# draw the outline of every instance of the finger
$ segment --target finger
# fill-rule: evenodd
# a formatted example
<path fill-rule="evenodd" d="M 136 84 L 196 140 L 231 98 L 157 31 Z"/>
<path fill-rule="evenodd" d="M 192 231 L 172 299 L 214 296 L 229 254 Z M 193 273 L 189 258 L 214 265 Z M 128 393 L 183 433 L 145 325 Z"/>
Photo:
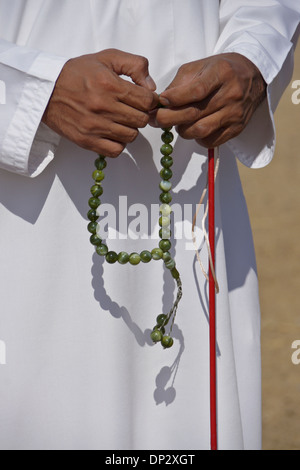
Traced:
<path fill-rule="evenodd" d="M 159 109 L 156 113 L 156 117 L 155 115 L 157 126 L 162 128 L 181 125 L 186 124 L 191 124 L 196 122 L 201 118 L 201 114 L 198 107 L 196 106 L 187 106 L 174 109 Z"/>
<path fill-rule="evenodd" d="M 155 115 L 156 120 L 159 127 L 164 127 L 177 126 L 186 124 L 189 125 L 193 124 L 203 118 L 210 115 L 215 113 L 223 108 L 224 106 L 223 100 L 219 99 L 217 92 L 213 92 L 209 97 L 200 102 L 187 106 L 176 108 L 162 108 L 157 111 Z"/>
<path fill-rule="evenodd" d="M 107 139 L 101 137 L 91 136 L 85 136 L 85 135 L 78 139 L 77 143 L 81 148 L 103 155 L 107 157 L 114 158 L 118 157 L 125 149 L 126 145 L 119 142 Z"/>
<path fill-rule="evenodd" d="M 239 124 L 234 124 L 230 126 L 225 128 L 221 128 L 215 133 L 211 135 L 206 138 L 202 139 L 202 146 L 203 145 L 208 148 L 216 147 L 224 144 L 230 140 L 236 137 L 243 131 L 244 128 L 245 127 Z"/>
<path fill-rule="evenodd" d="M 152 127 L 156 128 L 160 127 L 158 123 L 157 118 L 158 109 L 156 109 L 154 110 L 149 112 L 149 120 L 148 124 Z M 168 127 L 172 127 L 170 126 L 165 126 Z"/>
<path fill-rule="evenodd" d="M 221 145 L 222 145 L 234 137 L 235 137 L 233 130 L 230 128 L 222 128 L 217 131 L 209 136 L 203 139 L 196 139 L 197 143 L 201 145 L 206 148 L 215 148 Z"/>
<path fill-rule="evenodd" d="M 197 121 L 191 124 L 184 124 L 177 126 L 178 133 L 185 139 L 204 139 L 218 131 L 224 128 L 229 126 L 226 115 L 223 110 L 216 112 Z"/>
<path fill-rule="evenodd" d="M 102 116 L 101 119 L 93 119 L 78 123 L 74 123 L 71 119 L 64 122 L 65 131 L 64 132 L 64 136 L 78 144 L 79 146 L 91 151 L 95 151 L 95 142 L 97 142 L 101 139 L 112 141 L 122 145 L 124 149 L 126 144 L 133 142 L 137 137 L 139 133 L 138 129 L 133 128 L 112 122 Z M 115 152 L 114 148 L 112 152 Z"/>
<path fill-rule="evenodd" d="M 180 80 L 175 78 L 174 82 L 160 95 L 160 103 L 165 106 L 170 107 L 181 107 L 192 103 L 199 102 L 207 98 L 222 86 L 218 74 L 213 71 L 211 66 L 201 71 L 201 73 L 188 80 Z"/>
<path fill-rule="evenodd" d="M 95 137 L 107 139 L 118 142 L 122 144 L 127 144 L 133 142 L 137 137 L 139 133 L 137 129 L 115 123 L 111 123 L 109 120 L 104 126 L 102 120 L 101 130 L 96 128 L 87 135 L 93 138 Z"/>
<path fill-rule="evenodd" d="M 124 150 L 126 146 L 127 145 L 107 139 L 99 138 L 101 139 L 95 139 L 94 144 L 94 152 L 105 156 L 111 158 L 115 158 L 119 157 Z"/>
<path fill-rule="evenodd" d="M 208 148 L 219 146 L 240 134 L 244 128 L 243 124 L 235 121 L 233 119 L 227 120 L 226 113 L 221 111 L 203 119 L 191 126 L 179 126 L 177 130 L 180 136 L 186 139 L 194 139 L 201 145 Z"/>
<path fill-rule="evenodd" d="M 144 128 L 149 122 L 150 117 L 148 112 L 142 111 L 121 102 L 117 102 L 107 113 L 106 117 L 109 118 L 115 122 L 122 125 L 133 128 Z M 102 116 L 106 116 L 105 115 L 102 111 Z"/>
<path fill-rule="evenodd" d="M 138 86 L 123 79 L 120 79 L 120 90 L 118 95 L 119 101 L 129 106 L 141 111 L 148 112 L 156 108 L 159 102 L 159 98 L 157 94 L 140 86 Z"/>
<path fill-rule="evenodd" d="M 103 63 L 103 56 L 107 55 L 109 61 L 111 66 L 115 72 L 119 75 L 125 75 L 131 77 L 134 82 L 135 83 L 152 91 L 156 91 L 156 85 L 149 73 L 149 64 L 148 60 L 144 57 L 124 52 L 119 50 L 110 49 L 106 51 L 102 51 L 101 56 L 101 60 Z"/>

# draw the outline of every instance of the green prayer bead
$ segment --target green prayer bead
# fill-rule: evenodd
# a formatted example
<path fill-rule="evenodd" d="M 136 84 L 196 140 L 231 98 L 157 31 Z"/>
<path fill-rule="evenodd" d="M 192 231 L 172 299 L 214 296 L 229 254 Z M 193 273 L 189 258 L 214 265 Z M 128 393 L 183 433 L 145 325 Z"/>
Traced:
<path fill-rule="evenodd" d="M 169 227 L 171 222 L 170 218 L 166 216 L 161 216 L 159 219 L 159 225 L 162 227 Z"/>
<path fill-rule="evenodd" d="M 145 263 L 149 263 L 152 259 L 152 255 L 149 251 L 145 250 L 141 252 L 140 257 L 142 262 Z"/>
<path fill-rule="evenodd" d="M 102 241 L 98 236 L 97 234 L 92 234 L 90 238 L 90 241 L 92 245 L 96 246 L 100 246 L 102 242 Z"/>
<path fill-rule="evenodd" d="M 139 254 L 137 253 L 132 253 L 129 258 L 129 261 L 131 265 L 137 265 L 141 262 L 141 258 Z"/>
<path fill-rule="evenodd" d="M 169 204 L 172 200 L 172 195 L 168 192 L 163 192 L 165 193 L 161 193 L 160 197 L 160 201 L 165 204 Z"/>
<path fill-rule="evenodd" d="M 160 152 L 164 155 L 171 155 L 173 151 L 173 147 L 169 144 L 163 144 L 160 150 Z"/>
<path fill-rule="evenodd" d="M 172 234 L 171 230 L 168 228 L 164 227 L 159 230 L 159 237 L 162 239 L 170 239 Z"/>
<path fill-rule="evenodd" d="M 162 333 L 162 337 L 164 336 L 166 331 L 164 327 L 162 326 L 157 325 L 153 328 L 153 332 L 154 330 L 158 330 Z"/>
<path fill-rule="evenodd" d="M 162 141 L 166 144 L 169 144 L 174 140 L 174 136 L 172 132 L 167 131 L 163 133 L 161 137 Z"/>
<path fill-rule="evenodd" d="M 116 252 L 112 251 L 111 251 L 109 252 L 108 252 L 106 256 L 106 260 L 109 264 L 113 264 L 117 262 L 118 260 L 118 256 Z"/>
<path fill-rule="evenodd" d="M 162 259 L 163 255 L 163 251 L 159 248 L 154 248 L 151 252 L 151 253 L 153 260 L 158 260 Z"/>
<path fill-rule="evenodd" d="M 162 191 L 164 192 L 168 192 L 170 191 L 172 187 L 172 183 L 168 181 L 162 180 L 159 186 Z"/>
<path fill-rule="evenodd" d="M 102 256 L 106 256 L 108 253 L 108 247 L 104 244 L 99 244 L 101 245 L 97 246 L 96 251 L 98 254 L 98 255 Z"/>
<path fill-rule="evenodd" d="M 172 234 L 170 229 L 172 209 L 170 205 L 172 200 L 172 196 L 170 192 L 173 184 L 169 181 L 173 175 L 171 168 L 175 162 L 172 157 L 173 147 L 171 144 L 174 139 L 171 126 L 170 128 L 164 128 L 161 138 L 163 144 L 160 149 L 162 156 L 160 161 L 162 167 L 160 174 L 162 180 L 159 185 L 161 190 L 160 199 L 161 202 L 159 223 L 161 227 L 159 231 L 160 240 L 158 248 L 154 248 L 151 252 L 147 250 L 142 251 L 140 254 L 123 252 L 117 253 L 109 250 L 107 246 L 98 235 L 99 227 L 97 222 L 100 217 L 96 209 L 101 205 L 100 197 L 103 193 L 103 189 L 101 183 L 105 177 L 104 170 L 107 166 L 106 156 L 99 155 L 95 163 L 95 170 L 92 175 L 94 183 L 90 190 L 92 196 L 88 201 L 90 209 L 87 215 L 89 221 L 88 226 L 88 230 L 91 234 L 90 239 L 91 244 L 95 246 L 97 253 L 101 256 L 105 256 L 106 261 L 110 264 L 118 263 L 122 265 L 129 263 L 132 265 L 137 265 L 141 262 L 148 263 L 152 260 L 163 260 L 166 268 L 170 270 L 173 278 L 180 281 L 180 275 L 176 268 L 176 264 L 169 251 L 172 246 L 170 239 Z M 155 343 L 160 342 L 164 348 L 170 348 L 173 344 L 173 338 L 165 334 L 165 326 L 170 322 L 174 323 L 176 311 L 174 312 L 175 303 L 168 315 L 159 315 L 157 318 L 157 324 L 153 329 L 151 337 Z M 181 297 L 181 290 L 177 294 L 177 304 Z M 181 289 L 181 285 L 179 281 L 177 286 Z"/>
<path fill-rule="evenodd" d="M 96 222 L 99 218 L 100 217 L 96 210 L 92 209 L 88 212 L 87 216 L 88 218 L 91 222 Z"/>
<path fill-rule="evenodd" d="M 161 331 L 163 335 L 165 334 L 165 330 L 164 326 L 162 326 L 158 324 L 156 325 L 155 326 L 152 331 L 157 330 Z M 168 322 L 168 319 L 165 324 L 166 326 Z M 164 324 L 165 323 L 161 324 L 164 325 Z"/>
<path fill-rule="evenodd" d="M 101 203 L 99 199 L 95 197 L 93 197 L 89 199 L 89 202 L 88 202 L 91 209 L 97 209 L 100 205 Z"/>
<path fill-rule="evenodd" d="M 161 240 L 159 244 L 159 246 L 165 254 L 166 251 L 167 253 L 171 248 L 171 241 L 169 240 Z"/>
<path fill-rule="evenodd" d="M 99 229 L 99 226 L 97 222 L 90 222 L 88 225 L 88 231 L 93 234 L 96 234 L 98 229 Z"/>
<path fill-rule="evenodd" d="M 172 157 L 170 156 L 166 156 L 162 157 L 160 162 L 163 167 L 166 168 L 170 168 L 173 164 L 174 162 Z"/>
<path fill-rule="evenodd" d="M 164 336 L 161 341 L 162 346 L 165 348 L 171 348 L 173 346 L 174 342 L 173 338 L 169 336 Z"/>
<path fill-rule="evenodd" d="M 165 263 L 166 268 L 172 271 L 176 266 L 176 264 L 174 260 L 172 259 L 166 262 Z"/>
<path fill-rule="evenodd" d="M 177 269 L 175 268 L 171 270 L 171 273 L 174 279 L 177 280 L 180 278 L 180 275 Z"/>
<path fill-rule="evenodd" d="M 163 168 L 160 173 L 160 175 L 162 179 L 162 180 L 166 180 L 167 181 L 171 179 L 173 175 L 173 173 L 171 169 L 169 168 Z"/>
<path fill-rule="evenodd" d="M 164 216 L 169 216 L 172 212 L 172 207 L 168 204 L 162 204 L 160 207 L 160 213 Z"/>
<path fill-rule="evenodd" d="M 157 329 L 155 329 L 151 334 L 151 338 L 154 343 L 157 343 L 162 341 L 163 337 L 163 336 L 162 332 Z"/>
<path fill-rule="evenodd" d="M 107 165 L 107 163 L 104 157 L 100 156 L 99 157 L 95 162 L 96 169 L 101 171 L 105 169 Z"/>
<path fill-rule="evenodd" d="M 94 197 L 98 197 L 102 195 L 103 194 L 103 190 L 102 186 L 101 186 L 97 184 L 96 184 L 91 187 L 91 193 Z"/>
<path fill-rule="evenodd" d="M 95 170 L 93 173 L 92 178 L 93 176 L 93 178 L 96 182 L 100 182 L 104 180 L 105 176 L 104 172 L 100 170 Z"/>
<path fill-rule="evenodd" d="M 163 261 L 167 262 L 168 261 L 172 259 L 172 257 L 170 253 L 168 252 L 164 252 L 163 259 Z M 161 240 L 164 241 L 169 241 L 167 240 Z"/>
<path fill-rule="evenodd" d="M 163 314 L 161 314 L 157 317 L 156 321 L 158 326 L 160 327 L 167 324 L 167 319 L 168 319 L 167 315 Z"/>
<path fill-rule="evenodd" d="M 129 254 L 126 252 L 120 252 L 118 256 L 118 262 L 123 265 L 128 263 L 129 261 Z"/>

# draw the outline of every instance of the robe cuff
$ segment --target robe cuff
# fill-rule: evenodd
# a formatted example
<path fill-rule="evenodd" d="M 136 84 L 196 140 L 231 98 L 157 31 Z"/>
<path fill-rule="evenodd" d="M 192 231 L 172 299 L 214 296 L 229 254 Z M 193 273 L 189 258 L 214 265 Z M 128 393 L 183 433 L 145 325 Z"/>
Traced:
<path fill-rule="evenodd" d="M 31 66 L 26 72 L 22 93 L 14 114 L 4 138 L 1 152 L 2 156 L 1 167 L 7 170 L 26 176 L 35 177 L 41 173 L 52 160 L 56 149 L 60 141 L 60 137 L 41 122 L 43 115 L 53 91 L 57 79 L 63 67 L 68 59 L 49 55 L 42 53 L 38 53 Z"/>
<path fill-rule="evenodd" d="M 228 53 L 233 52 L 241 54 L 250 60 L 260 71 L 267 85 L 267 97 L 255 112 L 244 130 L 236 137 L 227 142 L 226 144 L 239 160 L 243 164 L 251 168 L 262 168 L 269 164 L 273 158 L 276 144 L 276 133 L 274 117 L 274 113 L 283 92 L 291 79 L 293 66 L 292 52 L 293 44 L 288 39 L 281 37 L 281 46 L 278 51 L 277 62 L 276 64 L 273 59 L 265 48 L 249 33 L 244 33 L 235 44 L 234 42 L 222 50 L 221 53 Z M 281 70 L 278 67 L 278 63 L 284 64 Z"/>

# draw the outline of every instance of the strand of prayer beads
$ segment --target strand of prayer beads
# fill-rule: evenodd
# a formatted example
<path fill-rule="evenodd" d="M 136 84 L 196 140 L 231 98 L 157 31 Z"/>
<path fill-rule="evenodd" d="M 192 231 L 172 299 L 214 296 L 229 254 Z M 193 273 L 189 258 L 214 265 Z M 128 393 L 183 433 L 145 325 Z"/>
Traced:
<path fill-rule="evenodd" d="M 151 251 L 145 250 L 140 253 L 133 253 L 129 254 L 124 251 L 117 253 L 113 251 L 109 251 L 108 247 L 99 236 L 99 214 L 97 210 L 101 203 L 100 198 L 103 193 L 103 188 L 102 183 L 105 177 L 104 171 L 107 166 L 106 156 L 100 155 L 95 162 L 95 169 L 92 176 L 94 183 L 91 189 L 91 197 L 88 202 L 90 209 L 88 213 L 89 224 L 88 225 L 88 230 L 90 234 L 90 242 L 95 248 L 98 255 L 104 257 L 109 264 L 113 264 L 118 263 L 122 265 L 130 264 L 134 266 L 152 261 L 163 260 L 165 266 L 170 272 L 177 284 L 177 295 L 174 303 L 168 314 L 159 314 L 156 319 L 156 324 L 151 333 L 151 338 L 154 343 L 161 343 L 165 349 L 173 346 L 174 342 L 172 335 L 172 331 L 179 303 L 182 297 L 182 284 L 178 270 L 177 270 L 175 261 L 172 257 L 170 251 L 172 246 L 171 239 L 171 217 L 172 209 L 170 204 L 172 200 L 171 190 L 172 186 L 171 179 L 173 175 L 171 168 L 174 162 L 172 157 L 173 149 L 172 143 L 174 138 L 171 128 L 164 129 L 161 137 L 163 144 L 160 150 L 162 155 L 161 162 L 162 168 L 160 172 L 161 180 L 159 187 L 161 191 L 160 198 L 161 205 L 160 210 L 159 224 L 160 228 L 159 233 L 160 240 L 159 245 Z"/>

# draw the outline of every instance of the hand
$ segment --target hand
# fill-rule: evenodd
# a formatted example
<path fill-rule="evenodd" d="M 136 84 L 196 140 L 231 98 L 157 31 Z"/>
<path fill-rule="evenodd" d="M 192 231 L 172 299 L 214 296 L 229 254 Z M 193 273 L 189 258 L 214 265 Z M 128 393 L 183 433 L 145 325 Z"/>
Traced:
<path fill-rule="evenodd" d="M 163 127 L 177 126 L 178 133 L 185 139 L 194 139 L 200 144 L 208 148 L 216 147 L 237 136 L 245 127 L 256 109 L 266 96 L 266 84 L 257 67 L 245 57 L 236 53 L 226 53 L 186 64 L 181 67 L 172 83 L 160 96 L 160 103 L 168 108 L 162 108 L 155 112 L 156 125 Z"/>
<path fill-rule="evenodd" d="M 95 54 L 87 55 L 72 59 L 66 63 L 58 79 L 53 93 L 43 117 L 42 121 L 58 134 L 67 138 L 81 147 L 109 157 L 117 157 L 124 149 L 127 144 L 135 140 L 138 134 L 138 129 L 146 126 L 149 121 L 149 111 L 156 107 L 158 103 L 158 96 L 154 91 L 156 87 L 148 72 L 148 62 L 145 58 L 116 50 L 110 49 Z M 133 83 L 123 79 L 118 75 L 125 75 L 131 77 Z"/>

